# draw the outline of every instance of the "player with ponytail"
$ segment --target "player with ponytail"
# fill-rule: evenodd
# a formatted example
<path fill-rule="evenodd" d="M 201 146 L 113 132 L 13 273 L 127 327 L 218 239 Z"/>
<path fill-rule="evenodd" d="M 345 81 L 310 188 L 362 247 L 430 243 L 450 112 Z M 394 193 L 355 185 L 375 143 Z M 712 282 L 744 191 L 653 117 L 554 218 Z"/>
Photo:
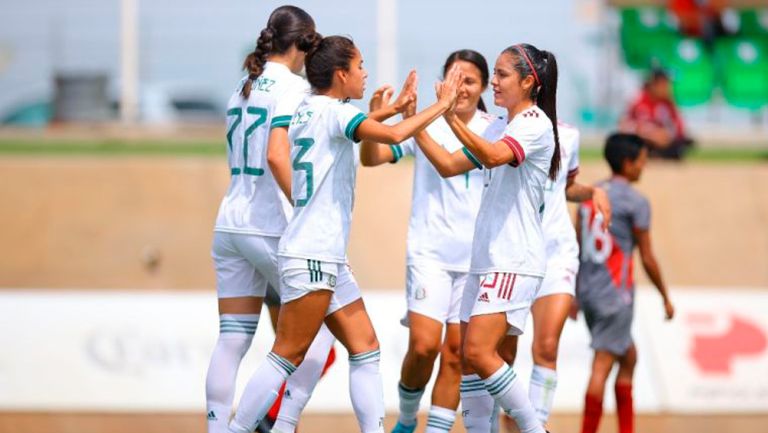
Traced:
<path fill-rule="evenodd" d="M 267 290 L 278 287 L 277 246 L 292 212 L 286 193 L 290 193 L 290 166 L 287 127 L 298 105 L 308 93 L 309 85 L 299 74 L 302 69 L 307 52 L 315 48 L 321 39 L 311 16 L 301 9 L 293 6 L 282 6 L 273 11 L 259 37 L 255 49 L 246 58 L 243 65 L 247 75 L 238 84 L 227 105 L 227 151 L 231 178 L 228 190 L 221 204 L 215 226 L 212 254 L 216 272 L 220 331 L 211 359 L 206 379 L 208 433 L 227 433 L 235 388 L 235 381 L 241 360 L 251 345 Z M 296 418 L 308 399 L 325 363 L 334 338 L 323 328 L 306 356 L 317 362 L 309 362 L 287 383 L 293 398 L 283 406 L 281 413 L 289 412 Z"/>

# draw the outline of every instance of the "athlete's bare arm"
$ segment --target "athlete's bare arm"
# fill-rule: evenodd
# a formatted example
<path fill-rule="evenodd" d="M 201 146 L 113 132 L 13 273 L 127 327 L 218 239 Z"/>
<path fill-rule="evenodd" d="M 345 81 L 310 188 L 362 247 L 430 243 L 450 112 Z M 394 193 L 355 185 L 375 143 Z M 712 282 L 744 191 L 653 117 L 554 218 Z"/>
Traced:
<path fill-rule="evenodd" d="M 290 148 L 288 136 L 288 127 L 275 127 L 270 131 L 267 152 L 267 161 L 274 178 L 278 185 L 290 202 L 291 200 L 291 177 Z"/>
<path fill-rule="evenodd" d="M 610 202 L 606 193 L 602 188 L 581 184 L 575 181 L 575 175 L 568 178 L 565 191 L 567 200 L 571 202 L 581 202 L 592 199 L 596 210 L 603 215 L 602 229 L 607 230 L 610 226 L 612 214 Z"/>
<path fill-rule="evenodd" d="M 673 319 L 674 314 L 674 308 L 671 302 L 667 288 L 662 279 L 660 268 L 651 247 L 650 232 L 649 230 L 634 229 L 634 237 L 640 253 L 643 266 L 648 276 L 656 287 L 662 297 L 664 304 L 665 312 L 667 320 Z"/>

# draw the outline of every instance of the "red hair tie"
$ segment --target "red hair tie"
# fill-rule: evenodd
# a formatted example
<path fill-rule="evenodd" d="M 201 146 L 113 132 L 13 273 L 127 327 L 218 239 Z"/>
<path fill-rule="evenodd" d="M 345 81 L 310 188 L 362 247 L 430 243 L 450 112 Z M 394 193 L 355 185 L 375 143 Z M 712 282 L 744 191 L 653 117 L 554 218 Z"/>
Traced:
<path fill-rule="evenodd" d="M 532 71 L 536 82 L 539 87 L 541 83 L 535 68 L 532 62 L 527 54 L 525 49 L 524 48 L 521 44 L 519 44 L 515 46 L 522 54 L 525 60 L 528 64 Z"/>

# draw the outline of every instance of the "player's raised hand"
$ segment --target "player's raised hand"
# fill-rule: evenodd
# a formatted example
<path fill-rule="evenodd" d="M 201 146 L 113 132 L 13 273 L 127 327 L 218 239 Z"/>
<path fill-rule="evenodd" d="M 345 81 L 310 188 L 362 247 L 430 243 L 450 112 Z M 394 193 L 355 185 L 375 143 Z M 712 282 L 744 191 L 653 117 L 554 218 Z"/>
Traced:
<path fill-rule="evenodd" d="M 395 90 L 389 85 L 385 85 L 378 88 L 374 93 L 371 98 L 369 102 L 369 111 L 372 112 L 376 111 L 388 105 L 391 98 Z"/>
<path fill-rule="evenodd" d="M 611 225 L 612 211 L 610 201 L 605 190 L 599 187 L 594 187 L 592 199 L 596 211 L 603 215 L 603 219 L 601 227 L 603 231 L 607 231 Z"/>
<path fill-rule="evenodd" d="M 437 90 L 438 101 L 447 103 L 450 111 L 452 110 L 458 96 L 459 89 L 463 81 L 463 73 L 457 64 L 454 64 L 450 69 L 442 82 L 438 83 Z"/>
<path fill-rule="evenodd" d="M 405 80 L 398 96 L 392 104 L 395 110 L 400 113 L 404 112 L 409 104 L 416 99 L 417 90 L 416 92 L 418 76 L 415 70 L 411 70 Z"/>

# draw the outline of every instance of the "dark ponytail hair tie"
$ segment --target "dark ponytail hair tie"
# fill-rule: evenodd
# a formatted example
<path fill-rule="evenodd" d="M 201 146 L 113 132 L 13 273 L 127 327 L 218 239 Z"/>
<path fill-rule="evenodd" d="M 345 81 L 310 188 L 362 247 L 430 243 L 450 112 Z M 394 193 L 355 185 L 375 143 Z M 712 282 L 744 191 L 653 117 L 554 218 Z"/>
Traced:
<path fill-rule="evenodd" d="M 532 73 L 535 79 L 537 86 L 541 86 L 541 82 L 538 75 L 536 70 L 525 49 L 521 44 L 519 44 L 515 46 L 521 53 L 527 63 L 532 71 Z"/>

